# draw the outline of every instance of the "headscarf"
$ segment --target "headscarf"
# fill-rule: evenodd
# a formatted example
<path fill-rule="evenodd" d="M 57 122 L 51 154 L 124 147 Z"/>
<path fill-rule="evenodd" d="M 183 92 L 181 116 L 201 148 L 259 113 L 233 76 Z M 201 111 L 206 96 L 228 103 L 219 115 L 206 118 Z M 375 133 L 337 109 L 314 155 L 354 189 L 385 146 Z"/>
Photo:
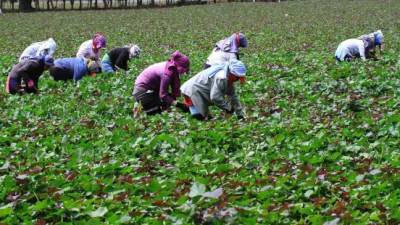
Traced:
<path fill-rule="evenodd" d="M 359 40 L 363 40 L 364 41 L 364 45 L 369 49 L 373 49 L 374 47 L 378 45 L 382 45 L 383 43 L 383 38 L 384 38 L 383 34 L 381 30 L 379 30 L 377 31 L 372 33 L 361 35 L 363 36 L 358 37 Z"/>
<path fill-rule="evenodd" d="M 229 37 L 216 43 L 216 48 L 217 48 L 225 52 L 236 53 L 240 52 L 239 51 L 239 47 L 241 47 L 246 48 L 248 45 L 247 39 L 243 33 L 234 33 Z"/>
<path fill-rule="evenodd" d="M 94 49 L 99 49 L 107 47 L 106 46 L 106 40 L 104 36 L 102 34 L 98 33 L 96 34 L 95 35 L 92 40 L 93 40 L 93 46 L 96 48 Z"/>
<path fill-rule="evenodd" d="M 139 57 L 139 56 L 141 52 L 141 48 L 140 50 L 139 46 L 135 45 L 130 45 L 126 46 L 129 47 L 129 58 Z"/>
<path fill-rule="evenodd" d="M 383 31 L 379 30 L 373 33 L 375 42 L 375 45 L 382 45 L 383 41 L 383 37 L 384 37 L 382 32 Z"/>
<path fill-rule="evenodd" d="M 172 66 L 173 67 L 177 69 L 178 74 L 182 74 L 188 72 L 190 68 L 190 62 L 189 58 L 185 55 L 179 52 L 180 51 L 176 51 L 172 54 L 171 55 L 166 64 L 165 71 L 164 73 L 166 74 L 170 74 L 170 70 Z"/>
<path fill-rule="evenodd" d="M 207 73 L 209 78 L 211 78 L 216 75 L 216 74 L 222 70 L 227 74 L 229 72 L 236 76 L 240 78 L 245 77 L 246 72 L 246 68 L 244 64 L 240 61 L 235 59 L 230 59 L 230 60 L 222 64 L 220 64 L 212 66 L 204 71 L 206 73 Z"/>
<path fill-rule="evenodd" d="M 53 38 L 49 38 L 48 40 L 42 42 L 42 46 L 41 46 L 39 51 L 40 56 L 45 56 L 43 55 L 47 54 L 51 56 L 52 56 L 56 50 L 57 46 L 55 40 Z"/>

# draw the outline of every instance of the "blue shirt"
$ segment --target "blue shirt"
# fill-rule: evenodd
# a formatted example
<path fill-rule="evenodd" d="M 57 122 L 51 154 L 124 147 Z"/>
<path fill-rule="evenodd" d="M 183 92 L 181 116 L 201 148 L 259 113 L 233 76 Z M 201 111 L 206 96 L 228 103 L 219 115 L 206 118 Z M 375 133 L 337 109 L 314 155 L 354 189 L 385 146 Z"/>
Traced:
<path fill-rule="evenodd" d="M 73 80 L 76 81 L 80 80 L 85 75 L 88 73 L 87 67 L 85 63 L 84 59 L 80 58 L 63 58 L 59 59 L 56 59 L 54 63 L 55 67 L 66 69 L 68 69 L 73 72 Z"/>

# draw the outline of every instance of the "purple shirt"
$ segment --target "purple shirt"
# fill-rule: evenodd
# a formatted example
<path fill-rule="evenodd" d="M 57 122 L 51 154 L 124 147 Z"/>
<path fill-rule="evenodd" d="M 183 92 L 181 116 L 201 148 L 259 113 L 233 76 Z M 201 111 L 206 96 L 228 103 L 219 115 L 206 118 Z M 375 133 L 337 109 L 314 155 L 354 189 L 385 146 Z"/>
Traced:
<path fill-rule="evenodd" d="M 180 81 L 179 76 L 175 68 L 176 67 L 170 67 L 166 69 L 166 62 L 160 62 L 162 63 L 157 63 L 150 66 L 145 69 L 137 78 L 135 82 L 135 86 L 149 90 L 152 90 L 159 93 L 159 96 L 162 101 L 170 105 L 176 98 L 180 96 Z M 171 94 L 167 93 L 170 85 L 173 93 Z"/>

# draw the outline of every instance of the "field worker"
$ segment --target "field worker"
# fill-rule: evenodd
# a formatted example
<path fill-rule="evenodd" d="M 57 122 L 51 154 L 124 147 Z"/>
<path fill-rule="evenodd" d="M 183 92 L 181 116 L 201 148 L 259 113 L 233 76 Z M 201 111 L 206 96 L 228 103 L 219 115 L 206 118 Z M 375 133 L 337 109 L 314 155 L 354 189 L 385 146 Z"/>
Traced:
<path fill-rule="evenodd" d="M 239 48 L 241 47 L 246 48 L 248 45 L 247 39 L 243 33 L 234 33 L 229 37 L 216 43 L 216 44 L 210 55 L 207 59 L 207 61 L 204 66 L 205 69 L 213 65 L 221 64 L 226 62 L 230 60 L 231 59 L 235 59 L 239 60 Z"/>
<path fill-rule="evenodd" d="M 121 69 L 125 70 L 125 74 L 127 75 L 128 71 L 128 61 L 133 58 L 139 57 L 141 51 L 139 47 L 136 45 L 131 44 L 121 48 L 116 48 L 112 49 L 109 53 L 106 53 L 102 59 L 101 65 L 102 67 L 102 72 L 107 73 L 114 73 L 118 70 Z"/>
<path fill-rule="evenodd" d="M 52 66 L 54 61 L 51 56 L 46 55 L 39 58 L 32 58 L 26 59 L 13 66 L 13 67 L 8 76 L 6 84 L 6 92 L 11 94 L 22 93 L 38 93 L 38 86 L 39 78 L 45 70 Z M 22 82 L 26 83 L 23 87 Z"/>
<path fill-rule="evenodd" d="M 105 48 L 106 46 L 106 41 L 105 37 L 101 34 L 97 33 L 93 38 L 92 40 L 88 40 L 84 42 L 80 45 L 79 49 L 76 55 L 76 57 L 81 58 L 91 59 L 99 62 L 101 49 Z"/>
<path fill-rule="evenodd" d="M 356 39 L 363 40 L 365 45 L 366 45 L 366 58 L 372 58 L 377 59 L 375 54 L 376 52 L 376 48 L 379 47 L 379 51 L 381 54 L 384 48 L 384 38 L 383 34 L 381 30 L 378 30 L 378 31 L 368 34 L 362 35 Z"/>
<path fill-rule="evenodd" d="M 367 43 L 362 40 L 356 39 L 349 39 L 340 43 L 335 53 L 336 59 L 336 60 L 340 62 L 343 61 L 350 61 L 354 59 L 355 58 L 361 58 L 364 62 L 366 59 L 366 44 Z"/>
<path fill-rule="evenodd" d="M 168 108 L 169 106 L 174 105 L 183 109 L 184 109 L 184 105 L 181 103 L 177 103 L 176 98 L 180 96 L 180 76 L 188 72 L 190 67 L 190 63 L 189 58 L 178 51 L 175 51 L 170 57 L 168 61 L 154 64 L 146 68 L 136 79 L 134 89 L 132 93 L 136 101 L 141 104 L 146 114 L 151 115 L 159 113 L 163 110 Z M 171 86 L 171 93 L 169 93 L 169 89 Z M 134 113 L 137 109 L 135 106 Z"/>
<path fill-rule="evenodd" d="M 51 76 L 57 81 L 62 80 L 62 81 L 71 80 L 78 81 L 86 75 L 89 75 L 95 78 L 96 74 L 100 72 L 100 68 L 99 64 L 95 61 L 90 59 L 76 58 L 62 58 L 55 60 L 53 68 L 52 66 L 49 71 Z"/>
<path fill-rule="evenodd" d="M 19 59 L 19 62 L 23 61 L 23 60 L 36 57 L 36 58 L 40 58 L 44 56 L 48 55 L 52 57 L 55 52 L 57 47 L 56 43 L 53 38 L 49 38 L 48 40 L 40 42 L 33 43 L 26 48 L 21 55 Z"/>
<path fill-rule="evenodd" d="M 190 110 L 191 115 L 195 118 L 200 120 L 209 119 L 209 114 L 208 107 L 211 105 L 215 105 L 229 114 L 235 112 L 238 118 L 240 119 L 244 118 L 244 113 L 238 97 L 235 93 L 234 83 L 239 80 L 244 83 L 245 79 L 246 67 L 240 60 L 232 59 L 222 64 L 212 66 L 200 72 L 191 78 L 182 85 L 181 90 L 185 100 L 185 104 Z M 229 97 L 225 100 L 225 96 Z"/>

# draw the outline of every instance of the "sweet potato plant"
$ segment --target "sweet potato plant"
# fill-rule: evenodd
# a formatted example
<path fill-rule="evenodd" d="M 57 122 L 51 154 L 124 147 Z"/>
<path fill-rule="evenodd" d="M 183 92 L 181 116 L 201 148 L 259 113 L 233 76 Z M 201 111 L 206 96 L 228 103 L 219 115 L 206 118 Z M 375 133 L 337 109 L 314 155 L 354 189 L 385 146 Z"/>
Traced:
<path fill-rule="evenodd" d="M 400 224 L 400 88 L 399 34 L 400 0 L 334 1 L 292 1 L 277 3 L 234 3 L 157 9 L 57 12 L 0 15 L 0 224 L 278 224 L 334 225 L 339 224 Z M 175 109 L 156 116 L 134 118 L 131 111 L 134 104 L 131 94 L 135 78 L 147 66 L 167 59 L 174 50 L 179 50 L 191 58 L 191 71 L 184 80 L 200 71 L 214 43 L 236 31 L 244 32 L 249 39 L 249 48 L 241 50 L 241 58 L 248 68 L 247 82 L 237 88 L 246 109 L 247 119 L 242 121 L 221 116 L 218 109 L 213 108 L 214 120 L 200 122 Z M 132 60 L 128 77 L 121 73 L 84 78 L 78 86 L 72 82 L 54 82 L 46 72 L 40 79 L 40 94 L 8 96 L 4 90 L 6 76 L 24 48 L 31 43 L 53 37 L 59 45 L 55 57 L 73 57 L 81 43 L 89 38 L 96 32 L 101 32 L 108 38 L 108 49 L 136 42 L 143 50 L 140 58 Z M 384 31 L 386 48 L 378 61 L 335 63 L 334 49 L 342 40 L 378 30 Z"/>

